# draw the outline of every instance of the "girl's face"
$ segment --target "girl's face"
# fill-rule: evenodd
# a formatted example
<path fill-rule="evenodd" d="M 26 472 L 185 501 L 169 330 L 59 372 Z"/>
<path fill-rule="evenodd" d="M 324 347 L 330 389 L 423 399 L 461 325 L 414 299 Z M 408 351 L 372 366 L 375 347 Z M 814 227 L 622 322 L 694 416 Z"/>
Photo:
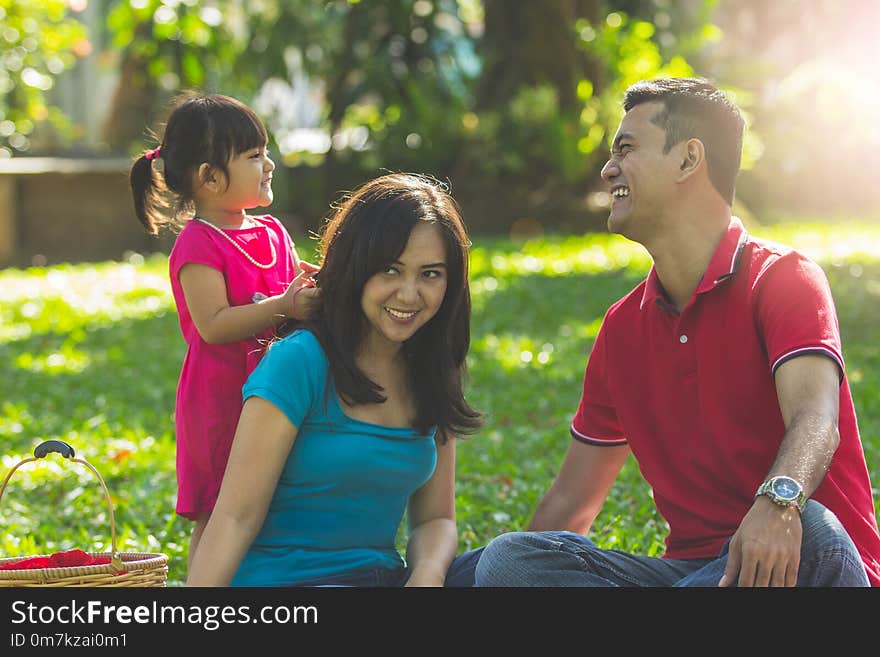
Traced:
<path fill-rule="evenodd" d="M 265 147 L 256 147 L 242 152 L 230 159 L 227 167 L 229 172 L 228 188 L 222 180 L 219 186 L 218 202 L 222 204 L 224 210 L 235 212 L 257 207 L 265 207 L 271 204 L 273 199 L 273 193 L 271 187 L 272 176 L 275 166 Z"/>
<path fill-rule="evenodd" d="M 411 232 L 405 248 L 396 262 L 390 264 L 387 269 L 374 275 L 367 280 L 362 292 L 362 309 L 369 326 L 369 333 L 365 342 L 366 346 L 399 345 L 411 337 L 437 313 L 444 299 L 447 286 L 447 257 L 441 230 L 437 225 L 419 221 Z"/>

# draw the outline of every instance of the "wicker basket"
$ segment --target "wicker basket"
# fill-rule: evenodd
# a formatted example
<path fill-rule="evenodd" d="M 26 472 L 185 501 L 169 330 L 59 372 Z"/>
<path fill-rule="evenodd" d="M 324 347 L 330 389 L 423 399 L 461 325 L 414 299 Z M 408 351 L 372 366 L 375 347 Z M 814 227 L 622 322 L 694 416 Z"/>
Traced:
<path fill-rule="evenodd" d="M 164 554 L 148 553 L 116 552 L 116 532 L 113 505 L 104 480 L 95 468 L 85 460 L 76 458 L 73 448 L 63 441 L 51 440 L 37 446 L 34 451 L 34 457 L 23 459 L 10 470 L 0 487 L 0 500 L 13 473 L 23 464 L 45 458 L 50 452 L 57 452 L 67 459 L 87 466 L 97 477 L 101 484 L 109 510 L 111 537 L 111 552 L 94 553 L 88 552 L 91 557 L 110 557 L 110 564 L 53 568 L 0 570 L 0 587 L 162 587 L 166 585 L 168 557 Z M 21 560 L 29 557 L 0 558 L 0 565 Z"/>

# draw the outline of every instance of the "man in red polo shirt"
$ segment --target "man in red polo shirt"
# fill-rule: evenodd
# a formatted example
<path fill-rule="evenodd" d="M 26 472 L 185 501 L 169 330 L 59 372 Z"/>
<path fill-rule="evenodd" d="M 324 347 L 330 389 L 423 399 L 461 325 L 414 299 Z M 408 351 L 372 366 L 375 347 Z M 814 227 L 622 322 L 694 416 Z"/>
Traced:
<path fill-rule="evenodd" d="M 655 262 L 646 280 L 608 310 L 588 360 L 581 401 L 571 427 L 573 438 L 559 473 L 537 508 L 527 532 L 505 534 L 488 543 L 476 567 L 477 586 L 880 586 L 880 542 L 868 473 L 844 366 L 837 317 L 828 282 L 821 267 L 789 248 L 752 238 L 731 211 L 736 173 L 739 169 L 743 123 L 738 109 L 713 85 L 698 79 L 662 79 L 635 84 L 624 96 L 625 113 L 602 174 L 613 196 L 608 228 L 644 245 Z M 663 558 L 600 549 L 585 536 L 630 452 L 652 489 L 657 509 L 670 526 Z"/>

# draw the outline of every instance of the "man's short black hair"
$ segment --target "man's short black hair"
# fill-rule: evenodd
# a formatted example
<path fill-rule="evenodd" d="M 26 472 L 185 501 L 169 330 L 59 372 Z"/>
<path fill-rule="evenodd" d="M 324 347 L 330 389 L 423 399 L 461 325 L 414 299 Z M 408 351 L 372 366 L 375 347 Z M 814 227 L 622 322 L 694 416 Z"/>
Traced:
<path fill-rule="evenodd" d="M 707 80 L 698 78 L 662 78 L 638 82 L 626 90 L 623 103 L 625 112 L 642 103 L 660 102 L 665 108 L 652 117 L 652 121 L 666 131 L 665 153 L 673 146 L 686 139 L 697 138 L 705 145 L 709 180 L 730 206 L 733 202 L 736 177 L 740 167 L 744 121 L 737 106 L 722 92 Z"/>

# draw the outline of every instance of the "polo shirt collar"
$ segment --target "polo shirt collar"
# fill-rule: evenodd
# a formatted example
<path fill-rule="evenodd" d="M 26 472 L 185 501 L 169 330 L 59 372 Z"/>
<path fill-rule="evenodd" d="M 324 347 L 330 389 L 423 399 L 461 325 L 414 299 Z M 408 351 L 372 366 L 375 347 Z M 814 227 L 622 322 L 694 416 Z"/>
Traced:
<path fill-rule="evenodd" d="M 736 216 L 732 216 L 725 234 L 719 243 L 695 292 L 697 294 L 707 291 L 731 277 L 736 273 L 742 253 L 749 236 L 740 219 Z M 647 278 L 640 306 L 643 310 L 649 303 L 655 301 L 663 305 L 669 305 L 666 294 L 653 265 Z"/>

